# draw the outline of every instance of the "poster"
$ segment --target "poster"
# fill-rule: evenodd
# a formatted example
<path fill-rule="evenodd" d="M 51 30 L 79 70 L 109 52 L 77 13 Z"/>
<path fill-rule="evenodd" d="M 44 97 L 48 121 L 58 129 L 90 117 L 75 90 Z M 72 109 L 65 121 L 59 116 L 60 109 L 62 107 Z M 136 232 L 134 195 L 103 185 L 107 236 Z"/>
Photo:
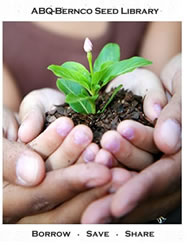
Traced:
<path fill-rule="evenodd" d="M 1 4 L 1 57 L 1 69 L 3 74 L 3 49 L 6 45 L 3 46 L 3 41 L 6 35 L 4 25 L 4 23 L 15 22 L 22 24 L 24 22 L 32 23 L 33 21 L 37 26 L 37 22 L 49 23 L 64 22 L 66 36 L 70 35 L 71 31 L 68 27 L 68 23 L 75 23 L 79 22 L 81 27 L 86 21 L 93 27 L 92 23 L 101 23 L 96 30 L 95 35 L 100 35 L 104 38 L 106 36 L 101 34 L 107 22 L 111 22 L 116 23 L 121 22 L 125 23 L 130 22 L 148 23 L 155 22 L 160 23 L 173 22 L 182 24 L 182 40 L 183 66 L 185 67 L 186 51 L 185 43 L 186 23 L 184 11 L 185 10 L 184 1 L 169 0 L 163 1 L 144 0 L 140 1 L 135 0 L 129 1 L 104 1 L 89 1 L 45 0 L 25 2 L 22 0 L 13 1 L 7 0 Z M 165 224 L 168 215 L 159 216 L 155 223 L 138 224 L 101 224 L 46 224 L 13 224 L 15 222 L 6 222 L 11 224 L 6 224 L 3 221 L 3 202 L 1 202 L 1 216 L 2 218 L 0 230 L 0 240 L 2 244 L 28 244 L 63 244 L 80 244 L 93 244 L 97 243 L 102 244 L 112 244 L 115 242 L 119 244 L 136 244 L 141 241 L 144 244 L 184 244 L 186 224 L 185 215 L 185 208 L 182 209 L 182 224 Z M 74 34 L 79 41 L 83 39 L 83 34 L 87 38 L 86 31 L 90 34 L 91 40 L 94 40 L 93 45 L 93 53 L 96 46 L 96 39 L 92 34 L 94 30 L 87 29 L 83 30 L 82 36 L 75 27 Z M 183 125 L 185 125 L 185 93 L 183 99 Z M 15 37 L 15 45 L 21 46 L 21 38 L 18 34 L 18 38 Z M 183 193 L 182 203 L 182 207 L 185 207 L 186 199 Z M 15 206 L 20 204 L 15 201 L 10 208 L 11 211 Z M 182 76 L 184 82 L 186 77 L 186 72 L 184 68 Z M 182 186 L 185 187 L 185 175 L 182 179 Z M 18 29 L 9 29 L 10 35 Z M 182 157 L 182 163 L 186 158 L 184 151 Z M 2 160 L 3 158 L 3 143 L 1 144 Z M 185 173 L 185 164 L 183 164 L 182 173 Z M 1 195 L 3 199 L 3 186 L 2 182 Z M 183 94 L 186 86 L 183 82 Z M 185 127 L 183 127 L 183 136 L 185 136 Z M 25 26 L 25 33 L 28 32 L 27 26 Z M 32 52 L 37 56 L 36 49 Z M 29 42 L 32 44 L 32 35 Z M 24 51 L 19 57 L 24 56 Z M 36 64 L 39 59 L 36 56 Z M 43 48 L 41 44 L 38 49 Z M 20 60 L 18 56 L 17 62 Z M 3 174 L 3 167 L 1 169 Z M 159 48 L 155 46 L 155 49 Z"/>

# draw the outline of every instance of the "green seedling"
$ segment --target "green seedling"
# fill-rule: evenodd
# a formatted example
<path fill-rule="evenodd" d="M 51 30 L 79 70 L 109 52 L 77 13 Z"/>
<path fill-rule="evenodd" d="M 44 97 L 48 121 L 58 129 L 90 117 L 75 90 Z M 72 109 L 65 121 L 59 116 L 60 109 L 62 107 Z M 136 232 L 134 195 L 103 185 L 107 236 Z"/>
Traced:
<path fill-rule="evenodd" d="M 108 101 L 102 109 L 96 112 L 96 102 L 99 96 L 101 89 L 105 86 L 113 79 L 118 76 L 132 71 L 139 67 L 145 66 L 153 63 L 148 60 L 141 57 L 134 57 L 120 61 L 120 48 L 118 44 L 114 43 L 109 43 L 105 45 L 101 51 L 93 64 L 92 59 L 92 44 L 90 40 L 86 37 L 84 44 L 84 49 L 87 54 L 90 72 L 81 64 L 73 61 L 66 62 L 61 65 L 51 65 L 47 68 L 50 70 L 58 77 L 57 82 L 57 86 L 59 90 L 63 92 L 66 96 L 66 103 L 68 103 L 74 111 L 84 114 L 88 114 L 103 113 L 106 108 L 110 103 L 118 91 L 121 89 L 122 85 L 120 85 L 114 89 L 113 93 Z"/>

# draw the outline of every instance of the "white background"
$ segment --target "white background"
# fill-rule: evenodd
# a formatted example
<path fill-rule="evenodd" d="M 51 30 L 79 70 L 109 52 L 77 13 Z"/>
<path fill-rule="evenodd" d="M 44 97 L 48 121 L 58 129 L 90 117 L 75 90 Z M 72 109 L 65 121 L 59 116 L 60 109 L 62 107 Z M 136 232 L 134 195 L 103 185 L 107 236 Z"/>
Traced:
<path fill-rule="evenodd" d="M 75 21 L 79 20 L 86 21 L 128 21 L 183 21 L 183 92 L 187 91 L 186 80 L 186 55 L 187 51 L 186 48 L 187 44 L 186 33 L 187 27 L 185 15 L 186 15 L 186 11 L 183 0 L 114 0 L 96 0 L 92 1 L 84 0 L 35 0 L 31 1 L 21 0 L 1 0 L 0 7 L 0 15 L 1 21 L 36 21 L 40 20 L 57 21 Z M 187 234 L 185 234 L 185 229 L 187 232 L 186 221 L 186 207 L 187 207 L 185 195 L 186 175 L 183 178 L 183 225 L 93 225 L 11 225 L 3 225 L 1 220 L 0 233 L 0 240 L 2 245 L 11 244 L 18 245 L 27 244 L 80 244 L 87 244 L 91 245 L 96 243 L 99 244 L 135 244 L 139 243 L 144 244 L 184 244 L 184 239 Z M 95 7 L 108 8 L 160 8 L 159 15 L 93 15 L 31 15 L 32 7 L 49 7 L 80 8 L 90 8 L 95 9 Z M 32 238 L 31 233 L 32 230 L 51 231 L 71 231 L 72 233 L 71 238 Z M 155 238 L 129 238 L 124 236 L 124 231 L 129 229 L 133 231 L 155 231 Z M 87 229 L 91 230 L 102 231 L 110 231 L 111 237 L 109 238 L 88 238 L 85 234 Z M 186 133 L 185 124 L 187 126 L 185 109 L 183 109 L 183 149 L 186 145 L 185 138 Z M 183 152 L 183 173 L 187 172 L 186 169 L 186 154 Z M 0 47 L 2 47 L 2 24 L 0 30 L 1 35 L 0 40 Z M 2 75 L 2 50 L 1 51 L 0 69 Z M 183 97 L 183 108 L 185 108 L 186 101 L 185 100 L 186 94 Z M 2 218 L 2 202 L 0 208 Z M 76 237 L 79 232 L 80 236 Z M 1 119 L 2 117 L 2 109 L 1 111 Z M 1 154 L 2 152 L 2 144 L 1 146 Z M 119 236 L 115 236 L 117 232 Z M 1 77 L 1 85 L 2 83 L 2 76 Z"/>

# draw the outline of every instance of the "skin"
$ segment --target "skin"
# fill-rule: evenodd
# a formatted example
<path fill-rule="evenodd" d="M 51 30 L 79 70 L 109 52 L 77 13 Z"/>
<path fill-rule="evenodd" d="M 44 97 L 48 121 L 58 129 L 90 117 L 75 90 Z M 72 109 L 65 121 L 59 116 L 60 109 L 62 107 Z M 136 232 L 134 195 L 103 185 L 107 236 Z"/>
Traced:
<path fill-rule="evenodd" d="M 72 121 L 68 118 L 62 117 L 49 126 L 46 130 L 27 145 L 16 141 L 18 134 L 17 132 L 18 124 L 14 114 L 9 110 L 5 109 L 6 119 L 4 123 L 4 141 L 3 170 L 4 186 L 3 191 L 4 195 L 3 202 L 4 223 L 14 223 L 26 216 L 37 213 L 47 212 L 58 204 L 67 201 L 82 192 L 104 184 L 109 182 L 111 178 L 111 174 L 107 167 L 94 163 L 84 164 L 85 152 L 90 149 L 96 154 L 99 149 L 95 144 L 91 143 L 92 139 L 92 133 L 90 129 L 83 125 L 74 126 Z M 71 143 L 71 158 L 69 158 L 67 143 Z M 68 130 L 64 127 L 59 130 L 59 126 L 66 124 L 68 125 Z M 77 131 L 80 137 L 80 131 L 84 133 L 82 139 L 77 137 Z M 9 155 L 10 149 L 14 148 L 14 154 Z M 64 157 L 63 163 L 59 161 L 62 156 Z M 5 136 L 7 135 L 14 140 L 10 140 Z M 60 159 L 56 155 L 60 152 Z M 77 198 L 75 203 L 81 201 Z M 96 196 L 95 191 L 91 196 Z M 11 203 L 15 203 L 13 209 Z M 33 172 L 32 164 L 35 167 Z M 69 208 L 67 204 L 65 210 Z M 44 171 L 47 167 L 48 172 Z M 50 161 L 50 170 L 48 167 Z"/>
<path fill-rule="evenodd" d="M 36 151 L 42 158 L 45 162 L 45 166 L 47 166 L 47 170 L 53 173 L 55 176 L 56 172 L 51 170 L 67 168 L 69 171 L 73 171 L 72 167 L 69 170 L 68 166 L 75 163 L 77 161 L 70 162 L 66 161 L 62 162 L 64 158 L 68 159 L 68 147 L 66 150 L 66 146 L 65 142 L 70 142 L 71 144 L 71 160 L 78 158 L 77 163 L 81 164 L 82 161 L 85 160 L 84 156 L 86 151 L 91 148 L 92 154 L 94 151 L 95 157 L 95 162 L 111 167 L 116 165 L 113 155 L 104 149 L 99 150 L 96 144 L 91 143 L 92 139 L 92 135 L 90 131 L 87 127 L 81 125 L 79 126 L 73 127 L 73 124 L 71 120 L 67 118 L 59 118 L 46 129 L 43 133 L 39 134 L 40 126 L 38 127 L 38 131 L 27 131 L 29 126 L 33 125 L 35 118 L 32 113 L 33 108 L 38 108 L 37 114 L 44 115 L 45 111 L 47 110 L 47 106 L 51 106 L 44 102 L 49 101 L 47 97 L 51 97 L 52 93 L 56 93 L 56 91 L 49 89 L 44 89 L 41 91 L 35 91 L 30 93 L 23 101 L 20 108 L 20 121 L 23 117 L 23 127 L 21 126 L 18 131 L 18 136 L 23 142 L 26 138 L 32 140 L 27 144 Z M 20 202 L 17 201 L 18 205 L 23 210 L 20 214 L 20 210 L 14 209 L 16 216 L 19 212 L 21 217 L 17 217 L 11 221 L 8 217 L 14 217 L 12 213 L 10 215 L 10 211 L 5 209 L 3 214 L 6 214 L 5 218 L 5 222 L 14 222 L 20 220 L 19 222 L 33 222 L 34 218 L 34 222 L 44 222 L 49 219 L 52 220 L 50 217 L 55 212 L 57 221 L 54 218 L 52 222 L 60 222 L 58 214 L 57 216 L 57 211 L 54 207 L 56 203 L 56 200 L 46 200 L 45 193 L 45 188 L 40 186 L 46 186 L 46 187 L 49 192 L 49 185 L 45 182 L 48 177 L 48 173 L 43 182 L 39 186 L 35 188 L 33 193 L 41 193 L 40 195 L 45 197 L 37 199 L 39 203 L 35 206 L 44 206 L 40 211 L 43 214 L 37 214 L 29 207 L 30 203 L 34 203 L 32 199 L 28 199 L 26 203 L 25 197 L 23 201 L 21 197 L 25 196 L 25 191 L 23 194 L 23 189 L 19 187 L 12 185 L 7 185 L 4 191 L 4 207 L 10 207 L 9 202 L 12 203 L 14 199 L 19 200 L 18 193 L 20 193 Z M 151 164 L 153 160 L 151 152 L 157 151 L 155 145 L 153 145 L 152 136 L 153 132 L 147 127 L 145 127 L 145 131 L 142 131 L 142 128 L 136 130 L 142 136 L 142 140 L 138 143 L 142 146 L 142 141 L 145 142 L 143 136 L 149 134 L 147 145 L 151 146 L 150 153 L 143 150 L 137 153 L 138 147 L 136 147 L 128 141 L 125 141 L 130 145 L 128 146 L 132 149 L 132 153 L 129 149 L 129 154 L 131 157 L 130 162 L 135 162 L 134 156 L 138 158 L 141 156 L 144 160 L 142 163 L 146 160 Z M 84 208 L 79 210 L 84 210 L 89 203 L 88 201 L 94 201 L 97 194 L 97 198 L 105 194 L 108 189 L 103 193 L 102 187 L 101 190 L 90 191 L 83 195 L 83 194 L 78 195 L 75 199 L 71 197 L 72 200 L 68 200 L 71 207 L 76 207 L 76 202 L 81 203 L 81 199 L 85 200 L 86 199 Z M 89 136 L 89 141 L 76 149 L 76 147 L 72 152 L 73 142 L 73 133 L 77 127 L 79 132 L 81 127 L 86 129 Z M 123 183 L 122 181 L 126 181 L 136 173 L 134 172 L 130 173 L 126 170 L 122 169 L 117 169 L 117 177 L 113 178 L 109 184 L 108 188 L 111 189 L 111 185 L 113 186 L 112 190 Z M 152 90 L 157 91 L 159 95 L 161 89 L 159 80 L 154 76 L 152 78 L 152 88 L 150 87 L 148 91 L 152 94 Z M 71 125 L 66 132 L 68 135 L 62 134 L 61 129 L 59 132 L 59 125 L 60 125 L 65 125 L 66 121 L 68 126 Z M 75 221 L 71 219 L 68 221 L 63 219 L 63 215 L 61 222 L 78 222 L 76 218 Z M 57 190 L 51 189 L 51 193 L 57 193 L 54 197 L 59 195 Z M 147 73 L 150 79 L 150 72 L 144 70 L 144 78 Z M 41 96 L 40 97 L 40 101 L 36 100 L 42 93 L 44 95 L 41 100 Z M 38 125 L 43 123 L 43 116 L 41 117 L 41 121 L 38 121 Z M 26 191 L 30 197 L 34 196 L 30 194 L 28 188 Z M 31 219 L 30 214 L 34 214 L 32 213 L 36 214 Z M 12 195 L 12 192 L 18 194 L 15 196 Z M 42 204 L 43 202 L 48 204 L 46 209 L 45 204 Z M 63 203 L 61 207 L 64 211 L 64 205 Z M 27 110 L 32 114 L 28 115 Z M 85 173 L 85 178 L 89 174 Z M 56 186 L 53 179 L 53 185 Z M 72 180 L 70 178 L 70 182 L 73 181 L 73 177 Z M 73 200 L 77 200 L 74 204 Z M 67 203 L 65 207 L 69 207 Z M 32 103 L 35 101 L 36 105 Z M 144 144 L 146 149 L 148 147 Z M 79 212 L 79 219 L 81 215 Z M 56 176 L 55 179 L 59 180 Z M 119 185 L 119 180 L 121 180 L 120 184 Z M 141 70 L 137 70 L 138 73 Z M 145 89 L 141 90 L 145 92 Z M 45 104 L 46 108 L 43 108 Z M 63 126 L 63 130 L 66 128 Z M 28 133 L 26 132 L 30 132 L 30 136 Z M 8 166 L 8 160 L 6 164 Z M 22 217 L 26 217 L 23 220 Z M 67 173 L 66 171 L 66 176 L 68 176 Z M 27 214 L 29 217 L 26 218 Z M 162 97 L 165 99 L 165 96 Z M 11 182 L 11 179 L 8 180 Z M 136 80 L 132 79 L 136 82 Z M 27 115 L 26 117 L 23 115 Z M 135 154 L 133 153 L 135 150 Z M 50 161 L 50 165 L 48 164 Z M 116 182 L 118 183 L 116 186 Z M 29 211 L 29 213 L 25 213 Z M 67 146 L 70 144 L 68 143 Z"/>
<path fill-rule="evenodd" d="M 180 189 L 181 177 L 181 133 L 180 129 L 181 115 L 181 85 L 180 56 L 177 56 L 169 62 L 164 69 L 161 75 L 165 88 L 171 94 L 171 99 L 161 112 L 160 116 L 159 116 L 153 133 L 153 137 L 157 146 L 165 154 L 156 162 L 130 178 L 129 181 L 124 183 L 111 194 L 100 199 L 88 206 L 82 217 L 82 223 L 105 223 L 104 221 L 112 218 L 113 217 L 117 218 L 124 217 L 122 222 L 131 223 L 145 222 L 168 213 L 179 205 L 181 197 Z M 125 141 L 121 143 L 123 150 L 123 155 L 120 155 L 121 151 L 112 152 L 117 159 L 125 162 L 124 152 L 128 143 Z M 102 137 L 101 144 L 105 149 L 105 140 L 109 145 L 111 140 L 113 142 L 112 136 L 113 132 L 108 132 Z M 122 122 L 115 133 L 119 137 L 123 137 L 122 133 L 125 127 L 129 127 L 131 122 Z M 135 139 L 139 136 L 138 127 L 135 129 L 136 123 L 131 123 L 135 130 L 134 129 L 134 137 L 131 139 L 137 147 L 142 147 Z M 171 123 L 167 124 L 169 129 L 166 136 L 165 133 L 165 122 L 176 122 L 175 127 Z M 139 166 L 143 169 L 145 166 Z M 94 210 L 98 210 L 97 214 Z M 139 137 L 141 139 L 143 135 Z"/>
<path fill-rule="evenodd" d="M 30 142 L 33 139 L 38 135 L 39 135 L 42 125 L 43 121 L 43 117 L 41 111 L 43 108 L 38 105 L 37 104 L 35 108 L 34 109 L 39 120 L 39 122 L 34 132 L 33 131 L 31 135 L 26 136 L 26 134 L 24 134 L 24 130 L 28 127 L 28 128 L 31 127 L 31 123 L 29 127 L 29 121 L 31 122 L 34 118 L 32 115 L 27 113 L 27 109 L 32 108 L 33 107 L 29 105 L 25 111 L 24 112 L 20 114 L 22 125 L 24 125 L 23 121 L 24 123 L 27 119 L 27 123 L 19 130 L 18 134 L 21 139 L 22 137 L 22 141 L 26 143 Z M 148 115 L 149 115 L 151 119 L 156 117 L 158 113 L 158 109 L 155 115 L 155 110 L 150 106 L 151 109 Z M 156 100 L 156 104 L 160 104 L 161 106 L 165 106 L 165 101 L 162 100 L 162 98 L 157 101 Z M 42 216 L 44 220 L 47 220 L 47 217 L 50 217 L 48 212 L 44 212 L 43 216 Z M 15 98 L 15 103 L 12 104 L 17 105 L 19 106 L 19 96 L 17 96 L 17 101 Z M 105 149 L 101 149 L 106 153 L 105 156 L 110 156 L 109 159 L 114 159 L 110 157 L 112 155 L 108 152 L 107 154 Z M 101 161 L 101 157 L 96 156 L 97 162 L 104 162 L 102 158 L 102 161 Z M 90 200 L 88 197 L 92 197 L 91 192 L 87 192 L 87 198 Z M 144 41 L 149 40 L 149 30 Z M 167 34 L 169 33 L 165 33 L 166 38 L 163 38 L 162 42 L 164 39 L 167 43 Z M 57 100 L 62 100 L 62 97 L 56 96 Z M 97 146 L 92 146 L 95 150 L 96 153 L 97 151 Z M 11 153 L 13 149 L 13 148 L 9 147 L 8 149 Z M 79 200 L 79 205 L 81 199 L 79 199 L 79 195 L 78 195 L 76 200 Z M 155 147 L 154 145 L 150 147 L 155 151 Z M 166 61 L 162 61 L 164 62 L 161 62 L 162 68 L 165 62 Z M 13 109 L 15 108 L 11 106 L 13 105 L 9 105 L 9 108 Z M 74 206 L 72 201 L 72 205 L 68 207 L 72 207 L 72 211 Z M 144 106 L 144 110 L 145 110 L 149 107 L 148 106 Z M 144 50 L 142 45 L 142 48 L 141 52 L 146 51 Z M 115 160 L 111 160 L 109 162 L 113 161 L 115 165 Z M 29 221 L 29 217 L 26 219 L 28 223 Z M 36 183 L 32 183 L 32 185 L 37 184 L 38 184 L 38 182 Z M 159 72 L 159 67 L 157 71 L 155 68 L 155 71 Z M 30 119 L 32 118 L 32 120 L 29 120 L 28 119 L 30 115 Z M 152 153 L 148 147 L 148 153 L 149 151 Z M 37 220 L 40 220 L 41 216 L 40 218 L 39 216 Z M 151 103 L 155 104 L 153 100 Z M 166 31 L 172 28 L 167 29 L 166 27 Z M 89 204 L 87 203 L 84 208 Z M 7 90 L 5 88 L 5 94 Z M 41 102 L 39 98 L 37 100 Z M 21 153 L 18 150 L 17 153 Z M 79 156 L 79 159 L 81 159 L 81 156 Z M 67 219 L 65 223 L 69 221 Z M 154 60 L 156 61 L 156 56 Z M 24 126 L 26 128 L 23 130 Z M 82 198 L 82 193 L 80 198 Z M 76 201 L 75 203 L 75 208 L 76 206 Z M 152 96 L 150 96 L 151 100 Z M 50 105 L 48 108 L 50 109 Z M 132 142 L 133 146 L 134 142 Z M 97 153 L 101 152 L 101 150 Z M 104 154 L 100 154 L 100 156 L 102 155 Z M 80 217 L 80 213 L 78 216 Z M 150 40 L 154 40 L 154 37 L 153 39 Z M 144 155 L 147 155 L 147 151 L 146 154 Z M 145 45 L 148 46 L 148 45 L 149 44 Z M 13 80 L 12 83 L 14 83 Z M 152 135 L 151 138 L 153 138 Z M 9 162 L 5 163 L 8 164 L 8 163 Z M 55 222 L 54 219 L 53 222 Z M 148 99 L 146 100 L 149 101 Z M 54 99 L 53 102 L 54 104 Z M 10 182 L 12 181 L 11 179 Z M 57 214 L 56 217 L 58 216 Z M 147 97 L 148 98 L 148 94 Z"/>

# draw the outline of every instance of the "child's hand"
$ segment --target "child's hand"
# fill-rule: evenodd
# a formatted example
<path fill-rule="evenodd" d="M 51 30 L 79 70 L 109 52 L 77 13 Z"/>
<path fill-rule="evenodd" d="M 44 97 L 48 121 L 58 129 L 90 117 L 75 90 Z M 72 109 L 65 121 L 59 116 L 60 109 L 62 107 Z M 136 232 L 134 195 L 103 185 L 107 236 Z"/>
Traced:
<path fill-rule="evenodd" d="M 31 142 L 34 138 L 40 134 L 43 129 L 44 126 L 45 112 L 49 111 L 54 105 L 59 105 L 64 103 L 65 99 L 64 95 L 58 91 L 54 89 L 46 88 L 42 89 L 41 89 L 30 92 L 23 100 L 20 106 L 19 113 L 20 123 L 20 127 L 18 132 L 18 136 L 21 141 L 25 143 Z"/>
<path fill-rule="evenodd" d="M 104 134 L 101 140 L 101 145 L 103 149 L 111 153 L 115 158 L 119 162 L 130 169 L 137 170 L 135 171 L 140 171 L 154 162 L 154 153 L 159 153 L 154 143 L 153 138 L 153 128 L 146 126 L 134 121 L 129 120 L 125 120 L 119 124 L 116 131 L 109 131 Z M 102 162 L 97 155 L 97 162 Z"/>
<path fill-rule="evenodd" d="M 71 119 L 66 117 L 60 117 L 48 126 L 48 128 L 32 141 L 29 144 L 30 147 L 42 156 L 45 161 L 47 170 L 48 171 L 60 168 L 64 168 L 69 166 L 77 162 L 81 162 L 81 163 L 85 162 L 94 161 L 96 155 L 99 149 L 97 145 L 92 142 L 93 135 L 91 131 L 87 126 L 83 125 L 78 125 L 74 127 L 73 123 Z"/>
<path fill-rule="evenodd" d="M 109 85 L 107 89 L 108 92 L 111 88 L 116 87 L 121 84 L 123 84 L 124 89 L 126 89 L 131 90 L 134 94 L 139 95 L 143 97 L 145 97 L 144 100 L 143 106 L 145 115 L 149 120 L 154 121 L 159 115 L 162 109 L 166 104 L 167 102 L 167 98 L 164 89 L 160 80 L 154 73 L 145 69 L 141 68 L 137 68 L 135 71 L 122 75 L 114 79 Z"/>
<path fill-rule="evenodd" d="M 112 153 L 115 158 L 121 163 L 125 166 L 131 169 L 140 171 L 154 162 L 154 153 L 159 153 L 155 145 L 153 138 L 153 128 L 146 126 L 134 121 L 130 120 L 125 120 L 118 125 L 117 131 L 109 131 L 104 134 L 102 138 L 101 143 L 102 148 Z M 108 91 L 113 86 L 118 86 L 119 84 L 123 84 L 124 88 L 130 90 L 136 94 L 140 95 L 144 97 L 144 112 L 149 120 L 154 121 L 159 115 L 161 111 L 163 106 L 167 103 L 167 99 L 163 88 L 161 82 L 156 75 L 149 71 L 144 69 L 137 69 L 130 73 L 120 76 L 112 81 L 108 88 Z M 101 162 L 98 156 L 97 158 L 97 162 Z"/>
<path fill-rule="evenodd" d="M 20 221 L 20 223 L 54 223 L 60 222 L 69 223 L 80 222 L 80 218 L 81 214 L 88 204 L 87 200 L 94 201 L 96 196 L 106 193 L 106 188 L 103 190 L 94 190 L 85 196 L 82 192 L 94 187 L 100 186 L 110 181 L 111 175 L 107 168 L 97 164 L 82 164 L 86 162 L 93 160 L 99 149 L 97 145 L 92 142 L 92 132 L 88 127 L 81 125 L 74 127 L 73 122 L 68 118 L 63 117 L 58 119 L 53 123 L 42 133 L 27 145 L 17 142 L 10 141 L 4 138 L 4 171 L 3 208 L 4 206 L 3 217 L 5 223 L 14 223 Z M 9 110 L 4 110 L 4 136 L 12 140 L 17 140 L 18 123 L 17 120 Z M 29 115 L 32 123 L 31 125 L 29 120 L 24 127 L 28 130 L 32 125 L 30 137 L 33 137 L 39 131 L 34 131 L 33 123 L 37 121 L 32 110 Z M 42 168 L 36 167 L 33 171 L 34 177 L 32 174 L 31 168 L 33 156 L 35 160 L 35 166 L 38 161 Z M 17 169 L 20 154 L 27 157 L 22 160 L 22 168 Z M 40 104 L 36 109 L 36 115 L 41 115 L 44 111 Z M 63 220 L 59 214 L 68 213 L 75 214 L 71 217 L 65 217 L 63 214 Z M 42 121 L 40 116 L 36 128 L 41 129 Z M 44 162 L 49 170 L 53 170 L 47 173 L 45 179 L 45 169 Z M 40 185 L 30 188 L 18 186 L 18 185 L 31 186 L 41 183 Z M 37 170 L 43 170 L 38 172 L 42 174 L 40 179 L 36 178 L 37 174 Z M 76 162 L 81 164 L 74 166 L 69 166 Z M 29 131 L 25 132 L 25 137 L 29 136 Z M 28 166 L 26 173 L 23 171 L 25 166 Z M 29 106 L 26 102 L 25 106 L 29 109 Z M 36 105 L 37 107 L 37 99 L 35 98 Z M 31 214 L 34 214 L 34 221 Z M 21 173 L 21 177 L 16 175 Z M 16 204 L 12 208 L 12 203 Z M 54 208 L 59 204 L 59 208 Z M 61 203 L 66 201 L 65 205 Z"/>
<path fill-rule="evenodd" d="M 4 138 L 4 160 L 3 175 L 4 179 L 3 198 L 3 217 L 4 223 L 72 223 L 80 223 L 80 217 L 87 205 L 97 197 L 104 195 L 107 191 L 107 187 L 92 190 L 87 194 L 82 194 L 91 188 L 101 186 L 109 182 L 111 178 L 110 172 L 106 167 L 96 164 L 90 163 L 82 164 L 83 160 L 87 161 L 95 156 L 98 150 L 98 146 L 93 143 L 89 144 L 92 138 L 92 134 L 89 128 L 81 125 L 74 128 L 71 120 L 67 118 L 59 118 L 34 140 L 30 143 L 30 147 L 22 143 L 7 140 L 9 139 Z M 4 136 L 9 135 L 9 138 L 16 139 L 18 125 L 11 112 L 7 111 L 4 115 Z M 45 170 L 44 163 L 46 159 L 48 169 L 53 170 L 45 174 Z M 38 172 L 43 174 L 44 181 L 40 177 L 40 181 L 38 184 Z M 79 165 L 69 166 L 75 161 L 79 162 Z M 66 123 L 68 123 L 68 128 L 63 127 Z M 34 170 L 32 167 L 33 160 L 35 165 Z M 37 165 L 38 162 L 40 164 L 41 170 Z M 31 186 L 39 184 L 39 185 L 31 188 Z M 14 131 L 10 128 L 12 124 Z M 67 213 L 72 215 L 66 216 Z M 57 170 L 54 168 L 62 168 Z M 9 128 L 12 131 L 7 131 Z M 82 137 L 80 132 L 83 132 Z M 68 146 L 71 142 L 71 147 Z M 88 149 L 88 154 L 85 153 Z M 89 145 L 86 150 L 84 149 Z M 40 154 L 36 153 L 37 150 Z M 67 135 L 70 130 L 71 132 Z"/>

